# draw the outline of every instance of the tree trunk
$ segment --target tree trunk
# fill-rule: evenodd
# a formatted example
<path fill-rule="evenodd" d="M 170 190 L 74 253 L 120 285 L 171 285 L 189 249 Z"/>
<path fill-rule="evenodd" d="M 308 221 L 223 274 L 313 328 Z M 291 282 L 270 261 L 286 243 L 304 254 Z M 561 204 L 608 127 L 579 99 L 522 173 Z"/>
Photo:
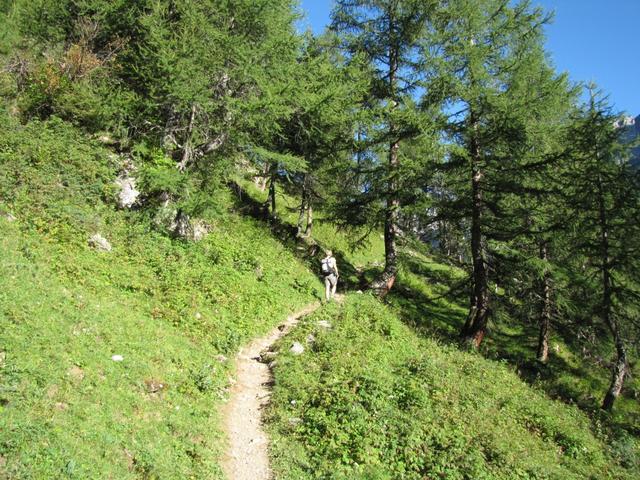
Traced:
<path fill-rule="evenodd" d="M 307 210 L 308 206 L 307 178 L 307 174 L 304 174 L 302 186 L 301 199 L 299 214 L 297 225 L 297 236 L 300 237 L 303 235 L 303 226 L 305 214 Z"/>
<path fill-rule="evenodd" d="M 183 146 L 183 154 L 181 160 L 177 166 L 178 170 L 185 171 L 193 156 L 192 141 L 192 134 L 195 120 L 196 110 L 196 105 L 192 104 L 191 112 L 188 127 Z"/>
<path fill-rule="evenodd" d="M 267 199 L 267 205 L 270 205 L 270 215 L 275 218 L 277 216 L 276 193 L 276 176 L 277 166 L 273 165 L 271 168 L 270 180 L 269 185 L 269 193 Z"/>
<path fill-rule="evenodd" d="M 391 140 L 389 147 L 388 160 L 388 167 L 389 181 L 386 202 L 384 232 L 385 254 L 385 267 L 380 276 L 371 283 L 370 288 L 376 292 L 380 297 L 384 297 L 391 289 L 396 279 L 398 269 L 397 260 L 397 248 L 396 244 L 400 206 L 398 194 L 399 146 L 398 134 L 394 120 L 389 121 L 389 132 Z M 397 106 L 396 98 L 397 92 L 397 82 L 396 77 L 398 69 L 398 56 L 400 52 L 399 46 L 389 48 L 389 78 L 388 82 L 390 100 L 393 111 Z M 389 12 L 389 32 L 393 31 L 395 20 L 393 12 Z"/>
<path fill-rule="evenodd" d="M 305 233 L 304 232 L 305 237 L 311 237 L 312 233 L 313 219 L 313 210 L 311 202 L 311 198 L 308 198 L 307 211 L 307 222 L 306 226 Z"/>
<path fill-rule="evenodd" d="M 617 359 L 614 365 L 612 373 L 612 379 L 608 390 L 602 404 L 602 409 L 609 411 L 611 411 L 615 401 L 620 394 L 623 387 L 625 378 L 627 373 L 627 364 L 626 351 L 620 335 L 618 323 L 613 321 L 610 328 L 616 340 L 616 345 Z"/>
<path fill-rule="evenodd" d="M 602 184 L 602 180 L 599 176 L 597 183 L 599 208 L 600 239 L 602 286 L 602 290 L 603 294 L 601 307 L 603 320 L 611 332 L 616 348 L 617 358 L 612 370 L 612 379 L 607 393 L 602 404 L 602 409 L 611 411 L 614 403 L 622 390 L 627 370 L 626 350 L 622 338 L 619 325 L 612 312 L 612 281 L 610 267 L 609 226 L 604 194 L 604 188 Z"/>
<path fill-rule="evenodd" d="M 539 336 L 537 354 L 537 360 L 543 363 L 548 362 L 549 344 L 549 334 L 551 319 L 552 304 L 551 303 L 551 278 L 545 266 L 545 270 L 541 284 L 542 296 L 542 303 L 539 324 Z M 548 242 L 543 241 L 540 246 L 540 257 L 545 263 L 548 259 Z"/>
<path fill-rule="evenodd" d="M 486 332 L 489 315 L 488 271 L 482 231 L 482 220 L 483 198 L 482 184 L 483 174 L 481 167 L 481 152 L 476 133 L 477 124 L 472 111 L 470 119 L 473 132 L 470 140 L 472 203 L 471 246 L 473 265 L 473 290 L 470 302 L 470 310 L 461 334 L 463 342 L 476 349 L 480 346 Z"/>

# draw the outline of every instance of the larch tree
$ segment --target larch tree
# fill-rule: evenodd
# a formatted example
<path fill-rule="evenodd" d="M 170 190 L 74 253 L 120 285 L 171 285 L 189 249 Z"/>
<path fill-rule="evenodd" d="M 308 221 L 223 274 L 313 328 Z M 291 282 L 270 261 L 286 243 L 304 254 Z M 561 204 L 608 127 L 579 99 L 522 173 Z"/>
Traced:
<path fill-rule="evenodd" d="M 584 306 L 591 309 L 591 313 L 602 321 L 604 327 L 609 331 L 615 350 L 615 359 L 612 363 L 610 385 L 602 403 L 602 409 L 611 410 L 616 399 L 620 394 L 629 371 L 629 345 L 637 335 L 639 298 L 638 291 L 638 273 L 635 268 L 639 250 L 640 224 L 638 217 L 640 202 L 640 190 L 638 186 L 638 174 L 628 161 L 628 147 L 621 142 L 622 131 L 614 126 L 617 117 L 601 96 L 590 85 L 590 100 L 579 114 L 571 134 L 574 144 L 573 167 L 567 178 L 567 186 L 574 211 L 574 245 L 581 258 L 580 270 L 591 292 L 597 292 L 595 298 L 584 298 Z"/>
<path fill-rule="evenodd" d="M 338 0 L 332 13 L 332 30 L 337 33 L 348 56 L 359 56 L 368 62 L 371 75 L 371 89 L 363 107 L 369 111 L 369 123 L 357 132 L 360 148 L 360 158 L 354 159 L 356 176 L 360 175 L 363 169 L 362 158 L 366 157 L 370 164 L 366 169 L 371 176 L 370 180 L 353 191 L 354 198 L 347 199 L 343 212 L 356 217 L 357 222 L 370 225 L 384 225 L 385 262 L 383 271 L 369 286 L 381 296 L 386 295 L 394 284 L 398 271 L 398 241 L 401 211 L 401 192 L 410 187 L 402 182 L 401 150 L 403 142 L 418 137 L 425 122 L 421 122 L 415 97 L 423 71 L 419 49 L 429 31 L 428 26 L 437 2 L 412 0 Z M 383 208 L 376 208 L 379 202 Z"/>
<path fill-rule="evenodd" d="M 457 1 L 449 2 L 447 15 L 439 15 L 438 29 L 443 33 L 443 43 L 433 56 L 430 78 L 432 89 L 446 96 L 449 121 L 446 130 L 450 153 L 445 168 L 455 180 L 451 184 L 455 193 L 451 200 L 464 210 L 469 223 L 469 239 L 472 287 L 469 312 L 461 333 L 464 342 L 476 349 L 483 340 L 491 313 L 490 273 L 495 269 L 495 253 L 491 242 L 507 240 L 512 232 L 505 231 L 503 193 L 522 187 L 513 173 L 520 169 L 522 156 L 530 146 L 526 133 L 535 110 L 545 98 L 539 94 L 525 100 L 518 94 L 530 88 L 520 85 L 531 71 L 531 59 L 542 54 L 542 28 L 549 18 L 538 8 L 532 9 L 528 1 L 513 5 L 507 0 Z M 536 85 L 535 92 L 545 91 L 543 87 Z M 533 81 L 543 81 L 539 74 Z M 466 177 L 466 184 L 460 181 Z"/>

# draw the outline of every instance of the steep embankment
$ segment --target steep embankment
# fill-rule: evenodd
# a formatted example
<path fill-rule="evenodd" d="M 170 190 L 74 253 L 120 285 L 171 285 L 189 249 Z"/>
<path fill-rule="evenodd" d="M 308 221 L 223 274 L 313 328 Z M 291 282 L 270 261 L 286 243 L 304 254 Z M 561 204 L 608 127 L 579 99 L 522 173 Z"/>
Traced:
<path fill-rule="evenodd" d="M 611 479 L 638 478 L 637 456 L 632 445 L 610 438 L 578 408 L 548 398 L 544 393 L 525 384 L 506 363 L 492 361 L 418 336 L 402 322 L 395 312 L 368 295 L 350 295 L 343 309 L 337 306 L 325 309 L 303 320 L 287 341 L 311 339 L 310 347 L 301 356 L 294 356 L 283 347 L 275 372 L 275 385 L 268 417 L 272 440 L 276 478 L 296 480 L 321 478 L 344 479 L 538 479 Z"/>
<path fill-rule="evenodd" d="M 0 210 L 5 212 L 0 219 L 0 478 L 23 478 L 223 478 L 219 462 L 223 444 L 217 408 L 226 394 L 229 375 L 228 360 L 241 344 L 270 330 L 290 313 L 314 300 L 320 291 L 318 281 L 262 225 L 228 212 L 229 198 L 223 191 L 216 200 L 219 213 L 205 218 L 214 228 L 199 244 L 175 240 L 156 231 L 144 212 L 121 212 L 112 207 L 117 165 L 111 152 L 86 139 L 73 128 L 57 120 L 21 126 L 4 116 L 0 137 Z M 112 250 L 106 253 L 89 246 L 88 238 L 99 232 L 111 243 Z"/>

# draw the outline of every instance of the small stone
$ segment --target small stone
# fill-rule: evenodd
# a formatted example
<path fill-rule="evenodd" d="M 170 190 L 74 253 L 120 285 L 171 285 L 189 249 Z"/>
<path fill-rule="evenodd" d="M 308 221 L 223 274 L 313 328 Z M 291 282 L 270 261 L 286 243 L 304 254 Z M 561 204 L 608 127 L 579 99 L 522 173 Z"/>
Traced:
<path fill-rule="evenodd" d="M 355 293 L 359 294 L 363 294 L 363 291 L 361 290 L 357 290 L 357 292 Z"/>
<path fill-rule="evenodd" d="M 166 384 L 163 382 L 159 380 L 155 379 L 147 379 L 143 381 L 147 392 L 153 394 L 160 392 L 166 389 Z"/>
<path fill-rule="evenodd" d="M 16 221 L 16 217 L 12 214 L 9 212 L 1 212 L 0 216 L 1 216 L 7 220 L 8 222 L 12 222 Z"/>
<path fill-rule="evenodd" d="M 309 334 L 306 338 L 306 342 L 309 344 L 311 344 L 315 342 L 316 340 L 315 336 L 313 334 Z"/>
<path fill-rule="evenodd" d="M 202 314 L 200 312 L 196 312 L 195 317 L 198 321 L 199 320 L 202 318 Z"/>
<path fill-rule="evenodd" d="M 89 245 L 97 250 L 109 252 L 113 249 L 110 244 L 104 237 L 97 233 L 88 240 Z"/>
<path fill-rule="evenodd" d="M 124 360 L 124 357 L 122 355 L 116 354 L 111 357 L 112 360 L 116 362 L 120 362 Z"/>
<path fill-rule="evenodd" d="M 291 347 L 290 350 L 294 355 L 299 355 L 303 353 L 304 352 L 304 348 L 303 345 L 298 342 L 294 342 Z"/>
<path fill-rule="evenodd" d="M 136 179 L 130 176 L 121 176 L 116 179 L 115 184 L 120 190 L 117 199 L 118 206 L 122 209 L 127 209 L 132 207 L 136 202 L 141 193 L 136 187 Z"/>
<path fill-rule="evenodd" d="M 321 320 L 317 322 L 317 325 L 323 328 L 328 328 L 326 329 L 332 328 L 332 326 L 330 322 L 323 320 Z"/>

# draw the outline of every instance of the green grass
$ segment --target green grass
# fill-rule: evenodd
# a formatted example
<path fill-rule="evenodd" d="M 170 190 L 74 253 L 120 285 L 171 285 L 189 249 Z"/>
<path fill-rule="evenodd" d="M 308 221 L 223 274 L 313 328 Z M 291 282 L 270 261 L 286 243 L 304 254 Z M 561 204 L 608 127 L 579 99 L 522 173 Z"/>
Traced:
<path fill-rule="evenodd" d="M 321 296 L 322 287 L 313 272 L 318 266 L 287 239 L 276 239 L 267 224 L 231 210 L 239 203 L 224 189 L 212 193 L 213 206 L 204 214 L 213 231 L 199 244 L 172 239 L 153 228 L 152 211 L 121 212 L 113 208 L 115 165 L 112 153 L 57 119 L 21 126 L 0 111 L 4 126 L 0 134 L 0 210 L 15 214 L 17 221 L 0 220 L 0 478 L 222 478 L 218 462 L 222 447 L 216 408 L 225 396 L 231 370 L 221 355 L 229 357 L 248 339 L 264 333 L 292 311 Z M 481 356 L 458 351 L 456 335 L 466 315 L 465 272 L 436 260 L 423 243 L 405 241 L 402 246 L 400 275 L 385 305 L 366 295 L 350 295 L 344 308 L 331 304 L 307 320 L 282 345 L 313 333 L 317 339 L 300 358 L 283 352 L 277 368 L 274 401 L 269 413 L 275 466 L 282 478 L 406 479 L 419 478 L 636 478 L 640 470 L 637 438 L 626 432 L 638 432 L 638 401 L 627 394 L 617 401 L 613 417 L 594 413 L 610 372 L 579 357 L 578 345 L 556 336 L 550 367 L 530 376 L 536 329 L 504 318 L 492 324 Z M 370 234 L 367 248 L 351 251 L 352 233 L 337 230 L 329 216 L 317 211 L 313 235 L 320 245 L 337 253 L 342 271 L 354 288 L 362 277 L 371 278 L 383 263 L 383 242 L 377 231 Z M 292 226 L 297 219 L 297 200 L 287 194 L 278 194 L 281 220 Z M 87 239 L 99 231 L 113 244 L 112 252 L 99 253 L 88 246 Z M 263 201 L 266 194 L 243 182 L 253 201 Z M 315 326 L 320 318 L 335 326 L 328 332 Z M 639 389 L 634 378 L 626 392 Z M 124 356 L 122 363 L 111 360 L 115 354 Z M 606 347 L 596 354 L 607 357 Z"/>
<path fill-rule="evenodd" d="M 108 152 L 57 120 L 23 127 L 10 123 L 0 135 L 0 210 L 12 212 L 17 219 L 14 223 L 0 217 L 0 470 L 0 478 L 30 479 L 57 478 L 177 479 L 222 477 L 218 462 L 222 446 L 217 408 L 224 396 L 231 371 L 220 355 L 232 356 L 239 345 L 271 328 L 289 313 L 320 296 L 321 283 L 259 223 L 226 211 L 232 202 L 226 192 L 217 193 L 219 215 L 206 218 L 214 226 L 210 236 L 197 244 L 174 240 L 154 230 L 145 212 L 118 212 L 112 206 L 112 183 L 116 173 Z M 113 244 L 112 252 L 96 252 L 86 242 L 94 232 L 100 232 Z M 123 362 L 112 361 L 112 355 L 123 355 Z"/>
<path fill-rule="evenodd" d="M 367 295 L 350 295 L 344 308 L 334 305 L 307 318 L 291 337 L 284 340 L 275 373 L 275 389 L 269 413 L 269 425 L 273 438 L 272 455 L 278 478 L 283 479 L 607 479 L 638 478 L 637 456 L 629 439 L 620 447 L 610 448 L 610 440 L 577 408 L 552 399 L 523 382 L 506 363 L 492 361 L 418 336 L 404 324 L 394 311 Z M 293 356 L 287 348 L 292 340 L 304 341 L 310 333 L 316 339 L 301 356 Z M 317 326 L 317 320 L 327 320 L 334 325 L 328 330 Z"/>

